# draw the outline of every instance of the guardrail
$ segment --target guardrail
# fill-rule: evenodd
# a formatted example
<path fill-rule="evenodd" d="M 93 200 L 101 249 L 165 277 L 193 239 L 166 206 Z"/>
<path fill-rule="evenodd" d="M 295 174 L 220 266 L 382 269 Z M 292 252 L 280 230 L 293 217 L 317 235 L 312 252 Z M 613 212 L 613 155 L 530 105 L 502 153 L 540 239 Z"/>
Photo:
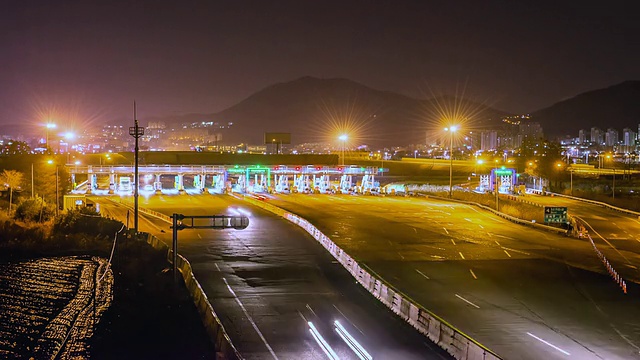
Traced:
<path fill-rule="evenodd" d="M 546 192 L 546 194 L 553 194 L 551 195 L 567 198 L 592 204 L 597 205 L 611 209 L 617 211 L 638 216 L 640 219 L 640 213 L 632 210 L 616 207 L 612 205 L 603 202 L 587 199 L 556 193 Z"/>
<path fill-rule="evenodd" d="M 206 294 L 197 280 L 194 275 L 190 263 L 182 255 L 177 254 L 177 266 L 184 281 L 186 287 L 200 315 L 206 331 L 214 345 L 216 353 L 216 359 L 223 360 L 242 360 L 243 358 L 234 346 L 223 325 L 210 303 Z M 172 262 L 173 254 L 169 246 L 151 234 L 147 233 L 141 233 L 146 235 L 146 241 L 153 247 L 158 250 L 167 252 L 167 261 Z M 140 212 L 163 219 L 166 218 L 171 222 L 171 217 L 148 209 L 139 208 Z M 128 207 L 130 205 L 122 204 Z M 111 199 L 108 200 L 116 202 Z"/>
<path fill-rule="evenodd" d="M 201 317 L 204 326 L 210 338 L 213 342 L 216 353 L 216 359 L 233 360 L 242 360 L 243 358 L 237 350 L 226 332 L 222 323 L 215 312 L 204 291 L 193 273 L 190 263 L 182 256 L 178 254 L 177 259 L 177 266 L 180 271 L 186 287 Z M 151 234 L 147 234 L 147 242 L 153 247 L 158 250 L 167 252 L 167 261 L 171 262 L 173 258 L 172 250 L 163 242 Z"/>
<path fill-rule="evenodd" d="M 387 307 L 416 329 L 457 359 L 472 360 L 496 360 L 502 358 L 478 342 L 454 327 L 395 288 L 366 266 L 360 264 L 312 224 L 308 221 L 283 209 L 260 200 L 244 197 L 245 201 L 274 213 L 303 228 L 315 239 L 368 291 Z"/>

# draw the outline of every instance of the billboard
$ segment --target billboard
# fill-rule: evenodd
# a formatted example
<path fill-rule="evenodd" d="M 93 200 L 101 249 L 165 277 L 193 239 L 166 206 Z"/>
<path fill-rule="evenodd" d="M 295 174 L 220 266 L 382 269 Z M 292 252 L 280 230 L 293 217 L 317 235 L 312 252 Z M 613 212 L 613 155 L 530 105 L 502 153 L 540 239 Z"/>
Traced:
<path fill-rule="evenodd" d="M 265 132 L 264 139 L 264 144 L 280 144 L 278 145 L 287 144 L 291 144 L 291 133 L 271 132 Z"/>

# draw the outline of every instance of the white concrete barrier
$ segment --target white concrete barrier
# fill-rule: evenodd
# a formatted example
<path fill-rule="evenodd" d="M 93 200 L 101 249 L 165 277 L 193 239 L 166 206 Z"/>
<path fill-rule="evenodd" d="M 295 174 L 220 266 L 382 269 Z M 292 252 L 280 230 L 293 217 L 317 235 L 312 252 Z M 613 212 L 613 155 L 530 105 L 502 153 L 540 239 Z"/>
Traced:
<path fill-rule="evenodd" d="M 217 360 L 241 360 L 243 358 L 233 344 L 224 327 L 209 301 L 207 296 L 193 273 L 190 263 L 182 256 L 178 254 L 177 263 L 179 270 L 191 297 L 200 315 L 204 326 L 210 338 L 213 342 Z M 151 234 L 147 234 L 147 242 L 156 249 L 167 252 L 167 261 L 172 262 L 172 251 L 169 246 Z"/>
<path fill-rule="evenodd" d="M 182 256 L 178 254 L 177 268 L 179 268 L 186 287 L 200 315 L 201 319 L 206 331 L 214 345 L 216 353 L 216 360 L 242 360 L 243 358 L 240 353 L 236 349 L 209 301 L 207 296 L 193 273 L 190 263 Z M 167 261 L 172 262 L 172 251 L 169 246 L 151 234 L 147 233 L 142 233 L 146 235 L 146 240 L 154 249 L 167 252 Z M 154 216 L 166 221 L 171 222 L 171 218 L 165 215 L 147 209 L 139 208 L 140 212 Z"/>
<path fill-rule="evenodd" d="M 640 217 L 640 212 L 637 212 L 632 210 L 616 207 L 612 205 L 603 202 L 587 199 L 571 196 L 557 193 L 553 193 L 547 192 L 547 194 L 552 194 L 552 195 L 571 199 L 605 207 L 616 211 L 623 212 L 629 214 L 635 215 Z"/>
<path fill-rule="evenodd" d="M 441 347 L 454 357 L 461 360 L 498 360 L 499 356 L 484 346 L 423 307 L 406 295 L 395 289 L 392 285 L 385 282 L 380 276 L 364 265 L 359 264 L 318 229 L 306 220 L 296 215 L 267 203 L 247 197 L 244 197 L 245 201 L 281 216 L 304 229 L 313 237 L 343 265 L 362 286 L 381 302 L 408 323 Z"/>

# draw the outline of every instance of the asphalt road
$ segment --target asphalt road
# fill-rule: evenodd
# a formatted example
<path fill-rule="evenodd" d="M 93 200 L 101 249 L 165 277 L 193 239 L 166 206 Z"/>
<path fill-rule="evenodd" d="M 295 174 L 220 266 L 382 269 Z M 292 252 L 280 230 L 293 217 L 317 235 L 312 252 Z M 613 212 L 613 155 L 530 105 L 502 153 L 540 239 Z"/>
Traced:
<path fill-rule="evenodd" d="M 631 285 L 626 296 L 606 273 L 588 240 L 571 238 L 515 224 L 470 206 L 422 198 L 308 195 L 277 195 L 267 200 L 309 220 L 351 255 L 368 266 L 401 291 L 507 359 L 627 359 L 640 358 L 640 329 L 639 286 Z"/>
<path fill-rule="evenodd" d="M 636 282 L 640 282 L 640 226 L 640 220 L 637 216 L 609 209 L 605 207 L 557 196 L 548 196 L 528 195 L 527 200 L 547 206 L 566 206 L 569 214 L 577 217 L 588 224 L 587 229 L 597 246 L 623 276 Z"/>
<path fill-rule="evenodd" d="M 328 358 L 312 335 L 307 321 L 311 321 L 340 359 L 358 359 L 337 333 L 333 321 L 338 320 L 351 335 L 376 359 L 450 359 L 449 355 L 401 320 L 369 294 L 312 238 L 303 230 L 283 219 L 228 196 L 182 196 L 153 196 L 148 199 L 140 198 L 140 205 L 169 215 L 175 212 L 190 215 L 238 214 L 250 212 L 250 226 L 244 230 L 184 230 L 179 233 L 179 252 L 189 260 L 198 279 L 236 347 L 248 359 L 324 359 Z M 153 233 L 170 245 L 171 241 L 168 224 L 158 220 L 144 218 L 140 223 L 140 230 Z M 102 201 L 101 206 L 103 214 L 123 218 L 127 212 L 124 208 Z"/>

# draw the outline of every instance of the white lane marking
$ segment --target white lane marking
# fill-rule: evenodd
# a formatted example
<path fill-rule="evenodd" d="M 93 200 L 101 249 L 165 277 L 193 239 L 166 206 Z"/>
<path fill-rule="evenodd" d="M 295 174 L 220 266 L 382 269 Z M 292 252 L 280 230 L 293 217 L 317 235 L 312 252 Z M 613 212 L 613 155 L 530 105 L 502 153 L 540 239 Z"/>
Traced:
<path fill-rule="evenodd" d="M 466 260 L 464 256 L 460 251 L 459 254 L 460 255 L 462 259 Z"/>
<path fill-rule="evenodd" d="M 318 331 L 315 327 L 312 322 L 308 321 L 309 330 L 318 344 L 330 360 L 339 360 L 339 357 L 337 355 Z"/>
<path fill-rule="evenodd" d="M 399 256 L 400 256 L 402 260 L 405 260 L 405 257 L 401 254 L 399 253 L 401 252 L 397 252 Z"/>
<path fill-rule="evenodd" d="M 479 227 L 482 229 L 484 229 L 484 226 L 479 224 Z"/>
<path fill-rule="evenodd" d="M 430 280 L 430 278 L 419 270 L 417 269 L 415 269 L 415 271 L 427 279 Z"/>
<path fill-rule="evenodd" d="M 519 250 L 506 247 L 501 247 L 504 249 L 514 252 L 530 256 L 531 254 L 527 252 Z"/>
<path fill-rule="evenodd" d="M 417 229 L 415 228 L 413 228 L 414 231 L 417 235 Z"/>
<path fill-rule="evenodd" d="M 468 218 L 465 218 L 463 219 L 469 222 L 472 222 L 472 220 Z"/>
<path fill-rule="evenodd" d="M 198 239 L 202 239 L 202 236 L 198 233 L 197 236 L 200 238 Z"/>
<path fill-rule="evenodd" d="M 616 331 L 616 332 L 619 336 L 631 346 L 635 348 L 640 354 L 640 347 L 637 346 L 630 341 L 628 337 L 624 335 L 612 324 L 609 325 Z"/>
<path fill-rule="evenodd" d="M 218 265 L 217 263 L 214 263 L 216 268 L 218 272 L 221 272 L 221 270 Z"/>
<path fill-rule="evenodd" d="M 457 294 L 455 294 L 455 296 L 469 304 L 479 309 L 480 307 L 477 305 L 473 303 L 468 300 Z"/>
<path fill-rule="evenodd" d="M 489 232 L 487 232 L 487 233 L 489 237 L 493 237 L 493 234 Z"/>
<path fill-rule="evenodd" d="M 502 245 L 496 240 L 494 240 L 497 245 L 500 246 Z"/>
<path fill-rule="evenodd" d="M 583 219 L 579 217 L 574 215 L 574 217 L 583 222 L 599 237 L 623 258 L 624 258 L 627 263 L 632 263 L 614 246 L 604 237 L 599 233 L 587 222 Z"/>
<path fill-rule="evenodd" d="M 447 229 L 443 227 L 443 228 L 447 235 L 449 235 L 449 233 Z"/>
<path fill-rule="evenodd" d="M 279 359 L 278 358 L 271 347 L 268 343 L 263 335 L 252 318 L 249 314 L 244 306 L 238 297 L 225 278 L 223 276 L 223 280 L 231 294 L 233 295 L 236 301 L 241 308 L 245 315 L 248 319 L 259 336 L 273 357 L 275 359 Z"/>
<path fill-rule="evenodd" d="M 456 244 L 453 238 L 452 237 L 451 241 L 455 247 Z"/>
<path fill-rule="evenodd" d="M 506 256 L 511 257 L 511 255 L 506 251 L 508 250 L 502 250 L 508 255 Z"/>
<path fill-rule="evenodd" d="M 508 236 L 497 234 L 495 236 L 510 240 L 514 240 L 514 238 Z"/>
<path fill-rule="evenodd" d="M 477 280 L 477 276 L 476 275 L 472 269 L 469 269 L 470 272 L 473 277 L 473 278 Z"/>
<path fill-rule="evenodd" d="M 545 344 L 561 352 L 566 355 L 570 356 L 570 353 L 548 342 L 540 338 L 529 332 L 527 332 L 528 335 Z"/>

